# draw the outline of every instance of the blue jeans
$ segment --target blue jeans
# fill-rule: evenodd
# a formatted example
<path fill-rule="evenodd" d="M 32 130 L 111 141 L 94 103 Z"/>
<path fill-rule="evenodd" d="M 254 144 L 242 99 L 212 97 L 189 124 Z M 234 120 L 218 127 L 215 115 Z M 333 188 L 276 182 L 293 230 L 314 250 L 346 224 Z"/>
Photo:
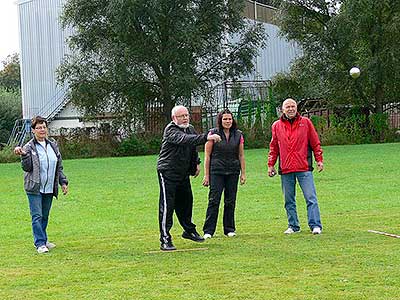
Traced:
<path fill-rule="evenodd" d="M 46 229 L 48 224 L 50 208 L 51 209 L 53 194 L 44 194 L 40 193 L 39 195 L 33 194 L 27 194 L 29 202 L 31 218 L 32 218 L 32 228 L 34 240 L 34 246 L 39 247 L 46 244 L 47 240 L 47 236 Z"/>
<path fill-rule="evenodd" d="M 306 172 L 297 172 L 281 175 L 281 179 L 282 189 L 284 197 L 285 203 L 285 207 L 288 219 L 288 226 L 292 228 L 295 232 L 296 231 L 300 230 L 300 226 L 297 214 L 296 207 L 296 179 L 297 179 L 302 190 L 307 206 L 308 224 L 311 230 L 315 227 L 319 227 L 322 229 L 318 204 L 314 182 L 313 175 L 311 171 Z"/>

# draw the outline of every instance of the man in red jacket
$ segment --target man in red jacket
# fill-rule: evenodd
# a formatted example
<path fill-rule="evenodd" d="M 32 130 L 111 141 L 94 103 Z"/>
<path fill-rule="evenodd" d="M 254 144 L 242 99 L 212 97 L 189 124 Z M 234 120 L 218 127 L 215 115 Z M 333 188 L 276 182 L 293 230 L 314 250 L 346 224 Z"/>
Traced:
<path fill-rule="evenodd" d="M 288 234 L 296 233 L 300 231 L 300 226 L 297 214 L 295 193 L 296 189 L 296 180 L 298 181 L 303 193 L 307 206 L 308 224 L 313 234 L 320 234 L 322 229 L 318 204 L 312 171 L 313 171 L 312 160 L 312 151 L 317 164 L 317 168 L 320 173 L 323 169 L 323 160 L 322 151 L 317 133 L 312 123 L 308 118 L 300 116 L 297 110 L 297 104 L 295 100 L 289 98 L 284 101 L 282 107 L 283 114 L 279 120 L 272 125 L 272 138 L 270 144 L 270 149 L 268 159 L 268 174 L 271 178 L 276 174 L 275 165 L 277 159 L 279 156 L 279 167 L 278 172 L 281 176 L 281 181 L 288 221 L 288 229 L 283 233 Z"/>

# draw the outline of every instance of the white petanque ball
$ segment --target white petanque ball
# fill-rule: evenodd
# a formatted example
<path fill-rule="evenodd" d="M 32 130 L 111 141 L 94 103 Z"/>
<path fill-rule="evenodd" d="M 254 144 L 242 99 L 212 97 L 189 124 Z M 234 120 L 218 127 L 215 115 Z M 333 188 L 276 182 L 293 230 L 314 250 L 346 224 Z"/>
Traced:
<path fill-rule="evenodd" d="M 354 67 L 350 69 L 349 73 L 351 77 L 355 79 L 359 77 L 360 75 L 360 69 L 356 67 Z"/>

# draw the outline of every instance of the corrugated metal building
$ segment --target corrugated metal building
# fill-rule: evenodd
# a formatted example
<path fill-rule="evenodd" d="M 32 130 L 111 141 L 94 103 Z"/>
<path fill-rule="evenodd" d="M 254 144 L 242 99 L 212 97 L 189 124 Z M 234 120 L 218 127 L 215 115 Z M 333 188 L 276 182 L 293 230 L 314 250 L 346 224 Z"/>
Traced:
<path fill-rule="evenodd" d="M 261 3 L 262 1 L 246 1 L 245 16 L 250 19 L 263 23 L 266 32 L 268 36 L 267 45 L 260 53 L 255 62 L 255 71 L 246 78 L 248 80 L 269 80 L 275 75 L 280 72 L 287 71 L 293 59 L 302 53 L 299 47 L 279 36 L 279 29 L 275 24 L 274 18 L 275 8 Z"/>
<path fill-rule="evenodd" d="M 55 71 L 62 61 L 64 56 L 68 51 L 66 39 L 72 31 L 68 30 L 61 30 L 59 18 L 65 0 L 21 0 L 17 2 L 19 18 L 21 57 L 21 70 L 22 92 L 23 114 L 23 119 L 29 119 L 36 115 L 40 115 L 50 119 L 54 119 L 51 123 L 52 127 L 73 127 L 84 126 L 78 120 L 78 112 L 71 105 L 67 105 L 65 98 L 66 87 L 57 84 Z"/>
<path fill-rule="evenodd" d="M 79 121 L 80 113 L 71 105 L 66 103 L 64 98 L 65 92 L 65 87 L 57 85 L 55 72 L 68 50 L 66 39 L 71 32 L 63 31 L 60 26 L 59 17 L 63 4 L 67 0 L 21 0 L 17 2 L 19 11 L 22 87 L 23 111 L 23 118 L 28 119 L 38 114 L 53 120 L 49 126 L 54 129 L 62 127 L 73 128 L 87 125 Z M 278 27 L 273 24 L 274 8 L 252 1 L 247 1 L 245 15 L 250 19 L 263 22 L 269 38 L 266 47 L 257 59 L 255 72 L 244 79 L 251 80 L 268 80 L 278 72 L 287 70 L 293 58 L 299 55 L 300 51 L 297 47 L 278 36 Z"/>

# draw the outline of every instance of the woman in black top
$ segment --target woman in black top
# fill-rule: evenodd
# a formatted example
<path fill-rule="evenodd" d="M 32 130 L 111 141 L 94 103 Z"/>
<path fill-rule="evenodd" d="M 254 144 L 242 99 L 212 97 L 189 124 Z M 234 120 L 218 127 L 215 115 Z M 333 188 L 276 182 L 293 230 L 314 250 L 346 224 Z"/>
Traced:
<path fill-rule="evenodd" d="M 210 187 L 209 194 L 209 201 L 207 210 L 205 223 L 203 227 L 204 238 L 211 238 L 215 232 L 218 217 L 219 205 L 221 200 L 222 192 L 224 192 L 224 213 L 223 220 L 224 234 L 230 237 L 236 236 L 235 222 L 234 217 L 238 182 L 240 176 L 240 183 L 244 184 L 246 180 L 245 169 L 244 144 L 244 140 L 242 132 L 237 129 L 237 124 L 233 117 L 232 113 L 227 108 L 217 115 L 217 128 L 211 129 L 210 133 L 215 133 L 220 135 L 222 139 L 220 143 L 215 143 L 208 141 L 205 146 L 205 150 L 204 169 L 205 173 L 202 185 Z"/>

